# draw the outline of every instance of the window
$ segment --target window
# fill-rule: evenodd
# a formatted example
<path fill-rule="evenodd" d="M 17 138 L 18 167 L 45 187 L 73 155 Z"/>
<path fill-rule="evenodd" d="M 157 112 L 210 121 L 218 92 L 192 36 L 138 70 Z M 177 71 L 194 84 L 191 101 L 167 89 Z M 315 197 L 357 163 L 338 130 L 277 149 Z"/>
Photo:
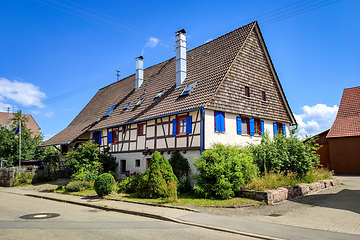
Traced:
<path fill-rule="evenodd" d="M 122 132 L 123 138 L 125 136 L 126 132 L 126 125 L 125 125 L 123 126 L 122 127 Z"/>
<path fill-rule="evenodd" d="M 127 103 L 123 110 L 124 111 L 126 111 L 129 107 L 131 103 L 130 101 L 129 103 Z"/>
<path fill-rule="evenodd" d="M 263 103 L 264 102 L 266 102 L 266 95 L 265 91 L 262 91 L 261 93 Z"/>
<path fill-rule="evenodd" d="M 164 92 L 166 90 L 161 90 L 155 97 L 154 99 L 156 99 L 160 97 Z"/>
<path fill-rule="evenodd" d="M 254 135 L 264 135 L 264 122 L 263 120 L 245 117 L 241 116 L 243 117 L 237 117 L 237 134 L 249 135 L 253 136 Z"/>
<path fill-rule="evenodd" d="M 189 94 L 192 89 L 196 84 L 196 82 L 195 82 L 191 84 L 189 84 L 187 85 L 181 94 L 181 95 L 185 95 Z"/>
<path fill-rule="evenodd" d="M 261 129 L 262 131 L 261 127 L 261 123 L 260 119 L 254 119 L 255 135 L 261 135 L 262 132 Z"/>
<path fill-rule="evenodd" d="M 146 98 L 141 98 L 136 104 L 136 106 L 138 106 L 142 104 L 142 103 L 145 99 Z"/>
<path fill-rule="evenodd" d="M 277 134 L 283 134 L 285 138 L 286 134 L 286 125 L 279 122 L 275 122 L 273 123 L 274 135 Z"/>
<path fill-rule="evenodd" d="M 95 144 L 97 144 L 101 145 L 101 131 L 97 131 L 93 133 L 93 139 Z"/>
<path fill-rule="evenodd" d="M 144 134 L 144 124 L 143 123 L 139 123 L 137 126 L 137 135 L 140 136 Z"/>
<path fill-rule="evenodd" d="M 251 98 L 250 97 L 250 88 L 247 86 L 245 86 L 245 97 Z"/>
<path fill-rule="evenodd" d="M 114 129 L 112 133 L 113 143 L 118 143 L 118 135 L 119 137 L 118 132 L 120 130 L 116 129 L 115 130 Z"/>
<path fill-rule="evenodd" d="M 177 135 L 186 135 L 186 116 L 181 116 L 183 117 L 178 117 L 177 122 L 178 123 L 177 128 L 178 128 L 177 131 Z"/>
<path fill-rule="evenodd" d="M 140 159 L 136 159 L 135 162 L 135 167 L 140 167 Z"/>
<path fill-rule="evenodd" d="M 241 117 L 241 134 L 245 134 L 248 135 L 249 133 L 249 118 L 245 117 Z"/>
<path fill-rule="evenodd" d="M 192 133 L 192 116 L 180 116 L 175 119 L 172 120 L 173 128 L 173 134 L 171 135 L 178 136 L 184 136 Z"/>
<path fill-rule="evenodd" d="M 116 106 L 117 105 L 114 105 L 110 107 L 110 108 L 104 116 L 108 116 L 113 110 Z"/>
<path fill-rule="evenodd" d="M 215 111 L 214 113 L 215 125 L 214 123 L 215 127 L 214 125 L 215 129 L 215 132 L 225 132 L 225 113 L 223 112 L 219 112 Z"/>

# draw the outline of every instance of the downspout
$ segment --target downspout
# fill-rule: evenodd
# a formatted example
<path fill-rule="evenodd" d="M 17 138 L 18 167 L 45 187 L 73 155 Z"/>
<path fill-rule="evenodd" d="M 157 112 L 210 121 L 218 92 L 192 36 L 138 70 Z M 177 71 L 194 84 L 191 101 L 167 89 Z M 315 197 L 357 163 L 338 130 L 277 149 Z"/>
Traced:
<path fill-rule="evenodd" d="M 203 106 L 201 109 L 201 155 L 204 149 L 204 138 L 205 134 L 204 129 L 204 117 L 205 113 L 204 115 L 205 111 Z"/>

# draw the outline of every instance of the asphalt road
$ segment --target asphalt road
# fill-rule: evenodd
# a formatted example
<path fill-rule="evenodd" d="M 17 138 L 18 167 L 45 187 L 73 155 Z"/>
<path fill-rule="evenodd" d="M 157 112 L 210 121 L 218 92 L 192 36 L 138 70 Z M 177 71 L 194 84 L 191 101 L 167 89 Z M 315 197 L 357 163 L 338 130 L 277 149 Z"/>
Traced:
<path fill-rule="evenodd" d="M 174 240 L 179 239 L 254 239 L 249 237 L 228 233 L 216 231 L 153 219 L 130 215 L 113 212 L 102 211 L 80 206 L 29 197 L 0 192 L 0 239 L 34 239 L 38 240 L 45 239 L 84 239 L 88 240 L 95 239 L 170 239 Z M 47 213 L 59 214 L 59 216 L 51 218 L 40 218 Z M 35 214 L 35 218 L 29 219 L 24 219 L 20 217 L 31 214 Z"/>

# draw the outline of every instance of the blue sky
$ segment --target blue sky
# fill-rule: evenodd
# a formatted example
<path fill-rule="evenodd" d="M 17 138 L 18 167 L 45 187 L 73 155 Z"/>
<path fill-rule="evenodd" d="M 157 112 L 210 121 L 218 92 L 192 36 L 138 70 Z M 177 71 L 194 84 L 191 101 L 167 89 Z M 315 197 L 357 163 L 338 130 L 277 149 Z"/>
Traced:
<path fill-rule="evenodd" d="M 174 56 L 174 32 L 183 28 L 187 31 L 187 48 L 191 49 L 257 19 L 264 39 L 291 108 L 299 124 L 301 134 L 313 135 L 331 127 L 339 105 L 343 89 L 360 86 L 360 0 L 298 0 L 210 1 L 123 1 L 107 0 L 101 1 L 77 0 L 0 0 L 0 111 L 6 111 L 9 106 L 13 112 L 19 110 L 33 115 L 46 139 L 61 131 L 70 123 L 99 89 L 116 81 L 116 70 L 120 70 L 121 78 L 135 73 L 135 58 L 143 54 L 145 67 L 159 63 Z"/>

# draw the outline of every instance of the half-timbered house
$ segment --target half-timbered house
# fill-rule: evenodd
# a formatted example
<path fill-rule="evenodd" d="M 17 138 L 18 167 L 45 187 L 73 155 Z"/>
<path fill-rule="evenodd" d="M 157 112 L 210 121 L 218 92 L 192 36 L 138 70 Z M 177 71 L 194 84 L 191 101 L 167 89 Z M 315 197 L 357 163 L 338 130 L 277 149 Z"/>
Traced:
<path fill-rule="evenodd" d="M 156 150 L 168 157 L 172 150 L 180 150 L 191 164 L 195 157 L 199 157 L 204 149 L 210 148 L 213 143 L 234 144 L 242 145 L 251 142 L 260 141 L 262 135 L 267 132 L 271 135 L 278 133 L 289 135 L 289 126 L 296 123 L 272 63 L 257 22 L 253 22 L 191 50 L 186 52 L 186 34 L 184 30 L 176 31 L 176 56 L 159 64 L 143 69 L 143 57 L 137 57 L 133 75 L 100 89 L 68 127 L 42 145 L 61 145 L 64 153 L 82 142 L 93 139 L 101 149 L 108 147 L 119 163 L 116 174 L 123 174 L 127 171 L 145 172 L 152 154 Z"/>

